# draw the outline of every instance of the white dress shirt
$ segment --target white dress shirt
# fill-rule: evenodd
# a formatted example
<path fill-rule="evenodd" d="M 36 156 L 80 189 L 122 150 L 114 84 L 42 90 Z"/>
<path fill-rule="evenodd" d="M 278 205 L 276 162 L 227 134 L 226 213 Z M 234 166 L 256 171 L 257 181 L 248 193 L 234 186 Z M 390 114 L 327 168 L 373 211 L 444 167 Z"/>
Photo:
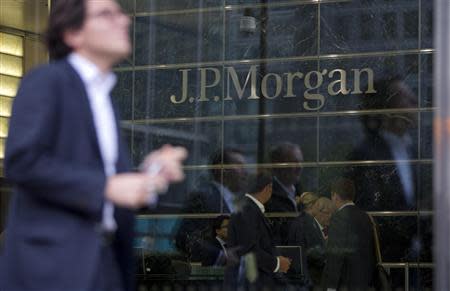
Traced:
<path fill-rule="evenodd" d="M 409 161 L 411 158 L 408 150 L 412 143 L 411 137 L 409 135 L 405 135 L 401 137 L 392 133 L 387 131 L 383 131 L 381 135 L 389 146 L 397 167 L 399 174 L 400 179 L 404 192 L 406 202 L 410 205 L 413 205 L 415 197 L 413 175 L 411 163 Z"/>
<path fill-rule="evenodd" d="M 295 211 L 297 212 L 297 203 L 295 199 L 296 194 L 296 190 L 294 185 L 292 185 L 289 187 L 288 187 L 281 182 L 275 175 L 274 178 L 280 185 L 283 189 L 288 195 L 288 197 L 291 201 L 294 206 Z"/>
<path fill-rule="evenodd" d="M 224 200 L 228 208 L 230 213 L 233 213 L 235 210 L 235 203 L 236 197 L 234 193 L 229 190 L 229 188 L 217 182 L 213 181 L 214 186 L 216 187 L 223 197 Z"/>
<path fill-rule="evenodd" d="M 96 65 L 80 55 L 72 52 L 67 59 L 81 78 L 84 84 L 88 97 L 93 119 L 105 173 L 108 178 L 116 173 L 116 164 L 118 157 L 118 138 L 116 122 L 113 107 L 111 102 L 110 93 L 116 82 L 116 77 L 112 72 L 102 73 Z M 114 217 L 114 205 L 109 201 L 105 200 L 103 209 L 102 224 L 104 230 L 109 231 L 115 231 L 117 227 Z"/>

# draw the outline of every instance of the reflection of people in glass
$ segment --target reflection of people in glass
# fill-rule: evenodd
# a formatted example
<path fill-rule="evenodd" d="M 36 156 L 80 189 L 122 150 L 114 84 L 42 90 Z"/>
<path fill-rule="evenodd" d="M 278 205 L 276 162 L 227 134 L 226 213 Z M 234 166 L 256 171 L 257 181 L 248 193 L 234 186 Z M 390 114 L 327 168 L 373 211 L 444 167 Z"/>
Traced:
<path fill-rule="evenodd" d="M 325 248 L 327 237 L 327 231 L 329 224 L 331 215 L 333 211 L 333 206 L 330 199 L 323 197 L 318 197 L 315 193 L 309 192 L 305 192 L 300 197 L 300 203 L 305 205 L 304 210 L 300 212 L 298 217 L 293 220 L 290 227 L 288 241 L 288 245 L 301 246 L 305 255 L 303 264 L 306 278 L 315 286 L 320 286 L 320 280 L 325 262 Z"/>
<path fill-rule="evenodd" d="M 227 252 L 228 226 L 230 217 L 227 215 L 221 215 L 214 219 L 211 226 L 211 232 L 210 237 L 205 239 L 202 245 L 202 266 L 222 266 L 226 264 L 226 260 L 228 255 Z"/>
<path fill-rule="evenodd" d="M 248 286 L 254 288 L 253 290 L 271 289 L 275 283 L 275 274 L 278 272 L 286 273 L 290 267 L 290 260 L 282 256 L 277 256 L 277 253 L 272 235 L 271 226 L 265 215 L 265 205 L 269 200 L 272 194 L 272 178 L 268 175 L 261 174 L 257 176 L 251 184 L 249 193 L 241 201 L 242 205 L 237 212 L 232 214 L 229 226 L 229 250 L 235 250 L 237 256 L 241 260 L 236 264 L 229 264 L 225 277 L 225 283 L 229 290 L 237 290 L 237 286 L 244 288 Z"/>
<path fill-rule="evenodd" d="M 324 289 L 329 290 L 368 290 L 372 283 L 375 265 L 375 253 L 373 231 L 370 219 L 366 213 L 358 208 L 353 202 L 355 195 L 355 188 L 352 180 L 341 178 L 335 181 L 331 187 L 331 199 L 337 211 L 332 217 L 329 229 L 328 240 L 326 250 L 326 264 L 323 272 L 322 281 Z"/>
<path fill-rule="evenodd" d="M 402 79 L 398 76 L 380 80 L 374 84 L 378 93 L 362 97 L 363 110 L 390 110 L 394 112 L 369 115 L 364 115 L 362 121 L 365 131 L 365 137 L 361 144 L 355 148 L 349 156 L 349 160 L 374 160 L 383 161 L 382 165 L 364 166 L 354 167 L 347 175 L 355 181 L 357 196 L 354 203 L 366 211 L 394 211 L 415 209 L 417 207 L 418 195 L 416 189 L 417 177 L 414 165 L 409 161 L 417 157 L 417 149 L 412 133 L 417 127 L 417 113 L 403 111 L 417 108 L 417 97 Z M 383 261 L 412 261 L 417 259 L 422 244 L 417 236 L 417 225 L 415 217 L 398 217 L 377 218 L 380 229 L 380 239 Z M 394 286 L 402 286 L 403 278 L 393 276 L 393 282 Z"/>
<path fill-rule="evenodd" d="M 190 194 L 185 204 L 184 209 L 184 213 L 230 213 L 235 210 L 237 201 L 241 198 L 247 184 L 247 170 L 241 166 L 246 162 L 244 155 L 238 149 L 223 149 L 223 160 L 222 157 L 222 151 L 217 151 L 211 158 L 210 164 L 213 166 L 227 165 L 233 165 L 233 167 L 224 169 L 210 169 L 210 180 L 200 186 Z M 194 246 L 202 239 L 203 233 L 209 225 L 207 219 L 184 219 L 181 223 L 178 231 L 176 235 L 176 244 L 178 249 L 191 255 L 191 260 L 200 260 L 200 255 L 193 251 L 198 248 Z"/>
<path fill-rule="evenodd" d="M 233 168 L 219 169 L 210 169 L 210 176 L 211 179 L 199 187 L 191 193 L 185 206 L 185 212 L 199 213 L 230 213 L 234 211 L 237 200 L 245 190 L 248 175 L 246 169 L 241 166 L 247 162 L 244 156 L 238 149 L 224 149 L 222 158 L 222 151 L 218 151 L 211 156 L 210 165 L 212 166 L 229 165 L 233 165 Z"/>
<path fill-rule="evenodd" d="M 296 212 L 297 210 L 296 196 L 300 193 L 300 182 L 301 166 L 289 166 L 291 167 L 275 168 L 272 170 L 273 178 L 273 191 L 272 196 L 267 205 L 267 212 Z M 303 162 L 303 154 L 299 146 L 288 142 L 277 145 L 271 152 L 270 155 L 271 163 L 299 163 Z"/>
<path fill-rule="evenodd" d="M 414 158 L 413 140 L 410 134 L 410 129 L 416 128 L 416 113 L 399 112 L 394 113 L 363 116 L 363 122 L 366 132 L 366 136 L 362 143 L 352 151 L 348 160 L 374 160 L 393 161 L 395 164 L 367 167 L 356 167 L 351 171 L 350 176 L 356 183 L 357 191 L 356 204 L 366 210 L 403 210 L 415 207 L 416 203 L 416 180 L 414 168 L 409 161 Z M 413 109 L 417 107 L 417 98 L 406 84 L 399 77 L 382 80 L 376 83 L 377 93 L 363 97 L 363 105 L 365 110 L 382 109 Z"/>
<path fill-rule="evenodd" d="M 267 212 L 297 212 L 297 206 L 296 197 L 301 190 L 300 183 L 301 166 L 290 166 L 288 167 L 278 167 L 272 169 L 273 181 L 272 196 L 266 206 Z M 303 154 L 299 146 L 288 142 L 284 142 L 279 144 L 272 149 L 270 153 L 270 159 L 271 163 L 298 163 L 303 162 Z M 285 244 L 287 239 L 290 220 L 284 217 L 272 219 L 274 237 L 277 245 L 281 245 Z"/>

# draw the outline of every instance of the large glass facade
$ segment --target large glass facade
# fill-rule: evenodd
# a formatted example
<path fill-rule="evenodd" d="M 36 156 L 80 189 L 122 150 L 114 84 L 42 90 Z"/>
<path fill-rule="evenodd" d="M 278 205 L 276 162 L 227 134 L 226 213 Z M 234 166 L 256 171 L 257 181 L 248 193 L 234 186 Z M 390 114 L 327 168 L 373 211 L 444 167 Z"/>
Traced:
<path fill-rule="evenodd" d="M 146 153 L 166 143 L 181 145 L 189 150 L 185 181 L 170 188 L 167 194 L 160 197 L 159 206 L 138 216 L 135 246 L 143 252 L 147 268 L 140 268 L 142 278 L 150 279 L 158 273 L 153 265 L 162 257 L 188 261 L 194 267 L 200 259 L 194 249 L 210 221 L 219 215 L 230 212 L 229 204 L 221 196 L 212 203 L 203 197 L 218 189 L 225 198 L 228 191 L 241 196 L 245 191 L 245 181 L 259 170 L 264 169 L 279 177 L 292 176 L 298 196 L 306 191 L 330 198 L 330 185 L 335 178 L 344 176 L 353 180 L 356 186 L 356 205 L 369 212 L 379 225 L 382 259 L 392 276 L 394 286 L 399 288 L 424 289 L 432 287 L 431 225 L 432 197 L 432 121 L 433 113 L 432 90 L 433 72 L 432 19 L 432 1 L 409 0 L 339 1 L 125 1 L 121 3 L 133 19 L 134 52 L 132 56 L 118 67 L 119 85 L 113 94 L 121 109 L 123 127 L 136 167 Z M 274 224 L 286 225 L 297 215 L 295 211 L 281 208 L 268 215 Z M 301 152 L 301 158 L 289 157 L 274 159 L 273 154 L 287 144 Z M 218 273 L 195 266 L 189 276 Z M 280 231 L 276 239 L 285 244 L 287 233 Z M 157 283 L 144 280 L 148 287 Z"/>
<path fill-rule="evenodd" d="M 382 263 L 390 275 L 395 290 L 431 290 L 433 286 L 432 236 L 433 122 L 433 0 L 119 0 L 132 22 L 131 36 L 134 48 L 132 54 L 114 69 L 119 79 L 112 96 L 119 110 L 122 130 L 136 169 L 147 153 L 165 144 L 179 145 L 188 148 L 189 156 L 185 164 L 186 180 L 171 186 L 155 207 L 141 211 L 137 218 L 134 244 L 138 260 L 137 275 L 140 290 L 181 290 L 189 285 L 190 290 L 221 290 L 224 268 L 204 261 L 204 244 L 217 217 L 230 214 L 240 205 L 235 202 L 246 193 L 253 176 L 262 171 L 270 174 L 286 197 L 282 203 L 269 202 L 266 214 L 273 229 L 272 238 L 278 246 L 290 244 L 291 224 L 307 205 L 307 196 L 331 198 L 330 187 L 337 178 L 344 177 L 353 181 L 356 188 L 355 204 L 372 216 L 379 228 Z M 23 64 L 16 66 L 27 53 L 14 47 L 14 52 L 3 52 L 8 35 L 0 28 L 0 158 L 2 153 L 13 94 L 11 89 L 27 69 Z M 303 281 L 291 275 L 292 286 L 299 286 Z M 331 206 L 323 219 L 329 222 L 333 210 Z M 0 205 L 4 210 L 7 200 L 2 198 Z M 27 36 L 16 31 L 15 38 Z M 9 192 L 9 187 L 2 187 L 1 192 Z"/>

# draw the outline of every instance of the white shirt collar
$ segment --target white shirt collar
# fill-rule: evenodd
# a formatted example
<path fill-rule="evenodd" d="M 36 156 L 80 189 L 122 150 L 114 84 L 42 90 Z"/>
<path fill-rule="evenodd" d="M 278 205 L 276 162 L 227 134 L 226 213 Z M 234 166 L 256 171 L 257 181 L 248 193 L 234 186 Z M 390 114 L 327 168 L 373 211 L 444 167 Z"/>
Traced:
<path fill-rule="evenodd" d="M 245 194 L 245 196 L 252 200 L 259 208 L 263 214 L 264 212 L 265 214 L 265 208 L 263 204 L 251 195 L 249 194 Z"/>
<path fill-rule="evenodd" d="M 274 177 L 275 181 L 277 181 L 281 186 L 288 194 L 288 195 L 290 198 L 294 198 L 295 196 L 295 190 L 296 190 L 294 185 L 292 185 L 289 187 L 284 184 L 275 176 Z"/>
<path fill-rule="evenodd" d="M 316 222 L 318 225 L 321 231 L 323 231 L 324 228 L 315 217 L 313 217 Z"/>
<path fill-rule="evenodd" d="M 339 211 L 346 207 L 352 205 L 356 205 L 352 202 L 349 202 L 344 204 L 336 211 Z"/>
<path fill-rule="evenodd" d="M 107 94 L 111 91 L 115 84 L 117 80 L 116 76 L 111 72 L 106 73 L 102 73 L 96 65 L 84 57 L 77 53 L 73 52 L 68 57 L 69 62 L 74 68 L 80 76 L 84 83 L 89 86 L 93 86 L 95 85 L 100 86 L 104 89 Z"/>
<path fill-rule="evenodd" d="M 218 236 L 216 236 L 216 238 L 223 247 L 226 243 L 225 241 Z"/>

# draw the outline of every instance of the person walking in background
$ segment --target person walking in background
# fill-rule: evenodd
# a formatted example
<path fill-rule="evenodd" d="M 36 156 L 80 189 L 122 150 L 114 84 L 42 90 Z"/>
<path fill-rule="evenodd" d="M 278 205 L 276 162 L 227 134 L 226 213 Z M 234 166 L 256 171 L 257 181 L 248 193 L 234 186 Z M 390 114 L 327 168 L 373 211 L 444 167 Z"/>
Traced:
<path fill-rule="evenodd" d="M 320 286 L 320 282 L 325 262 L 325 251 L 327 236 L 327 231 L 332 211 L 332 207 L 330 199 L 323 197 L 318 197 L 314 192 L 304 192 L 300 198 L 300 202 L 305 205 L 304 210 L 300 212 L 298 216 L 292 221 L 288 239 L 288 245 L 301 246 L 304 254 L 303 259 L 304 273 L 309 285 Z"/>
<path fill-rule="evenodd" d="M 275 245 L 270 224 L 264 214 L 265 210 L 264 204 L 268 202 L 272 194 L 272 179 L 269 175 L 259 174 L 250 184 L 250 190 L 243 200 L 238 212 L 232 214 L 228 229 L 228 247 L 230 252 L 229 257 L 236 256 L 238 260 L 234 263 L 230 257 L 226 268 L 224 283 L 227 290 L 236 290 L 237 286 L 240 288 L 254 290 L 271 290 L 277 285 L 276 278 L 277 273 L 285 273 L 289 270 L 291 263 L 290 259 L 286 257 L 278 255 Z"/>
<path fill-rule="evenodd" d="M 74 290 L 116 291 L 134 290 L 133 282 L 134 272 L 132 257 L 132 245 L 134 218 L 133 209 L 147 205 L 149 201 L 155 201 L 155 195 L 159 192 L 164 192 L 170 182 L 180 181 L 183 177 L 181 164 L 187 154 L 185 149 L 167 146 L 148 155 L 142 166 L 152 173 L 132 173 L 127 150 L 120 136 L 118 120 L 110 99 L 110 92 L 117 78 L 111 71 L 112 67 L 130 53 L 129 26 L 131 22 L 114 0 L 54 0 L 50 14 L 47 35 L 47 42 L 52 63 L 34 70 L 24 77 L 14 102 L 5 156 L 5 175 L 15 185 L 6 230 L 4 247 L 0 262 L 0 291 L 43 290 L 49 291 Z"/>
<path fill-rule="evenodd" d="M 331 219 L 326 250 L 326 264 L 323 272 L 322 281 L 324 289 L 329 291 L 338 290 L 352 290 L 363 291 L 368 290 L 372 283 L 376 263 L 375 258 L 374 238 L 372 224 L 367 213 L 359 209 L 353 202 L 355 195 L 355 186 L 351 180 L 344 178 L 339 178 L 331 185 L 331 199 L 334 205 L 337 210 Z"/>

